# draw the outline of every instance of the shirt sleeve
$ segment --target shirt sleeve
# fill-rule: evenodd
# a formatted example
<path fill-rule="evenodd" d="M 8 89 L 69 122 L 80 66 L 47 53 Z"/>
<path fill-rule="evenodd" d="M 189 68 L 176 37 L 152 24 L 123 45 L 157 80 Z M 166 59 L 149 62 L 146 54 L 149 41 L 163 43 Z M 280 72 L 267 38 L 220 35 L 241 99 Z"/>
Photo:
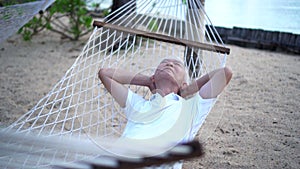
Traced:
<path fill-rule="evenodd" d="M 205 121 L 205 120 L 207 116 L 211 110 L 213 106 L 217 99 L 215 98 L 208 99 L 204 99 L 199 95 L 201 94 L 197 94 L 192 98 L 195 105 L 195 109 L 193 110 L 195 114 L 193 121 L 192 134 L 192 138 L 194 138 L 198 131 L 201 127 Z"/>
<path fill-rule="evenodd" d="M 135 112 L 136 105 L 142 102 L 143 102 L 147 101 L 141 96 L 133 92 L 132 90 L 128 89 L 128 93 L 126 103 L 124 110 L 126 117 L 129 117 L 130 115 L 130 113 Z"/>

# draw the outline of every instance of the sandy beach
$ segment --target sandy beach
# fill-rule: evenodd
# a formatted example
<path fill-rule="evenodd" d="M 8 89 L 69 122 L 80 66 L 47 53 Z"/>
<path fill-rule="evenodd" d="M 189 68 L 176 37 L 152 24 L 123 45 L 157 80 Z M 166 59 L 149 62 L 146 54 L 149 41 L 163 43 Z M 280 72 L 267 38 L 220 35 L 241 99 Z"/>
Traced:
<path fill-rule="evenodd" d="M 300 168 L 300 108 L 300 55 L 244 48 L 235 46 L 227 46 L 232 49 L 227 61 L 227 65 L 232 68 L 234 74 L 230 84 L 221 96 L 196 137 L 204 143 L 206 155 L 200 159 L 196 159 L 184 162 L 184 169 L 203 168 Z M 73 63 L 87 40 L 88 36 L 76 42 L 61 39 L 58 35 L 45 32 L 34 37 L 31 42 L 24 42 L 19 35 L 15 35 L 4 42 L 0 44 L 0 128 L 6 127 L 32 108 L 60 79 Z"/>

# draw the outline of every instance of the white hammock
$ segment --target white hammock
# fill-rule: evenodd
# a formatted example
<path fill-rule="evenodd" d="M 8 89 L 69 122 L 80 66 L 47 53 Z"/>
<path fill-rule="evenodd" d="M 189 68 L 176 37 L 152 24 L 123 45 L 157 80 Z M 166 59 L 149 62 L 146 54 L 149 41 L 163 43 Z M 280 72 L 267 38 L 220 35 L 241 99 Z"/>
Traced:
<path fill-rule="evenodd" d="M 126 119 L 122 110 L 105 89 L 97 76 L 99 68 L 106 67 L 125 68 L 134 72 L 140 72 L 151 75 L 155 67 L 163 57 L 181 57 L 185 62 L 186 66 L 190 68 L 192 79 L 212 70 L 224 66 L 229 49 L 224 47 L 223 43 L 206 14 L 200 2 L 195 0 L 166 0 L 162 1 L 134 0 L 125 5 L 113 14 L 104 19 L 105 23 L 95 21 L 95 25 L 105 26 L 95 28 L 84 48 L 75 62 L 62 78 L 45 97 L 40 100 L 29 112 L 25 114 L 5 130 L 13 130 L 19 133 L 30 134 L 37 136 L 52 136 L 71 137 L 80 140 L 90 139 L 94 143 L 98 138 L 111 137 L 119 137 L 122 133 L 126 123 Z M 52 154 L 50 162 L 48 156 L 41 151 L 40 159 L 33 162 L 29 157 L 22 161 L 8 157 L 0 157 L 0 163 L 8 165 L 17 165 L 29 167 L 40 166 L 47 166 L 56 161 L 61 160 L 66 162 L 91 157 L 91 154 L 85 153 L 75 155 L 67 152 L 63 154 Z M 145 87 L 129 86 L 135 91 L 147 97 L 150 93 Z"/>
<path fill-rule="evenodd" d="M 43 11 L 47 9 L 55 0 L 35 0 L 37 1 L 20 4 L 2 7 L 0 7 L 0 43 L 4 40 L 8 38 L 10 36 L 14 34 L 24 25 L 36 15 L 39 11 Z"/>

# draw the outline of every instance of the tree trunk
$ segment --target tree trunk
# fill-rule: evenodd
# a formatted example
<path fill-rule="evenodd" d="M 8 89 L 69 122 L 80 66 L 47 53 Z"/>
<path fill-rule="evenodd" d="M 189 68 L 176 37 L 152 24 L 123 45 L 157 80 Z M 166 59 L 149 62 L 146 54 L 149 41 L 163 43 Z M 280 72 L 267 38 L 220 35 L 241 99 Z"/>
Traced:
<path fill-rule="evenodd" d="M 136 0 L 135 2 L 130 4 L 130 6 L 126 6 L 125 8 L 121 8 L 129 2 L 132 0 L 113 0 L 113 2 L 111 10 L 111 14 L 106 18 L 106 22 L 108 22 L 117 25 L 123 26 L 130 27 L 132 23 L 130 23 L 124 22 L 124 19 L 118 19 L 121 18 L 125 18 L 130 15 L 133 17 L 136 11 Z M 112 48 L 114 49 L 112 50 L 125 49 L 126 47 L 123 42 L 126 41 L 128 41 L 129 42 L 125 44 L 131 45 L 129 44 L 133 43 L 132 38 L 133 40 L 132 35 L 131 35 L 128 40 L 127 33 L 122 33 L 119 31 L 117 31 L 116 36 L 121 36 L 121 39 L 119 40 L 115 40 L 114 36 L 109 36 L 111 32 L 110 29 L 107 34 L 106 34 L 102 36 L 107 36 L 108 40 L 107 38 L 109 44 L 114 44 Z M 103 48 L 107 46 L 104 44 L 100 47 Z M 103 28 L 103 30 L 107 29 L 108 28 Z M 123 44 L 122 46 L 118 46 L 121 44 Z"/>
<path fill-rule="evenodd" d="M 127 14 L 127 15 L 131 13 L 136 11 L 136 1 L 135 4 L 126 10 L 122 11 L 123 12 L 118 12 L 114 14 L 113 13 L 119 9 L 120 8 L 127 3 L 131 1 L 132 0 L 113 0 L 112 9 L 111 7 L 111 12 L 114 15 L 112 15 L 107 19 L 111 21 L 110 22 L 119 18 L 120 17 L 121 17 Z"/>
<path fill-rule="evenodd" d="M 112 9 L 111 8 L 112 12 L 113 12 L 120 8 L 122 6 L 129 2 L 131 0 L 113 0 Z"/>

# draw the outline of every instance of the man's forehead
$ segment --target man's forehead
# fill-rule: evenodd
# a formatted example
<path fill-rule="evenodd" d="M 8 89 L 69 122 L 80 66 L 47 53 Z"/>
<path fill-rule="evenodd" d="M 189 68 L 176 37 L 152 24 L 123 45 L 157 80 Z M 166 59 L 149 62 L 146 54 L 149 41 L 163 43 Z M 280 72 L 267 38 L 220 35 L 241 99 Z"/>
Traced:
<path fill-rule="evenodd" d="M 167 62 L 165 61 L 170 62 L 174 62 L 179 63 L 183 65 L 183 62 L 177 59 L 168 58 L 166 59 L 165 59 L 161 62 Z"/>

